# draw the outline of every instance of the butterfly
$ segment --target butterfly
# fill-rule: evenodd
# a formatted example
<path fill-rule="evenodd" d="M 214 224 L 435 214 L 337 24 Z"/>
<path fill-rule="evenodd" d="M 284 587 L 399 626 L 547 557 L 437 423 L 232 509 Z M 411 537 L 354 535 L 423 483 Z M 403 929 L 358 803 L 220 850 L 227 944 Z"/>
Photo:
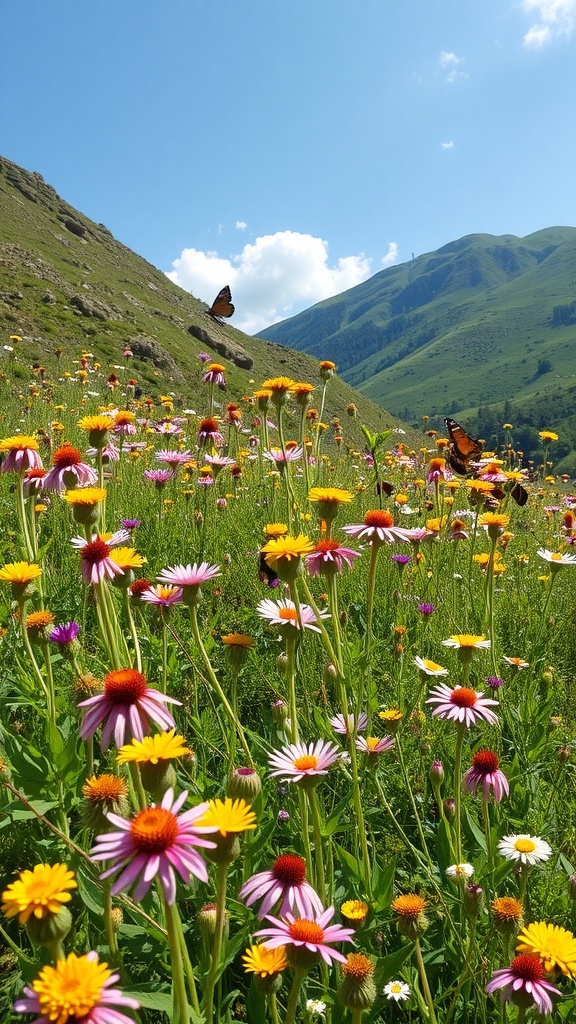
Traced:
<path fill-rule="evenodd" d="M 270 587 L 274 587 L 278 586 L 280 581 L 277 573 L 267 564 L 265 554 L 261 551 L 259 555 L 259 577 L 261 582 L 268 585 Z"/>
<path fill-rule="evenodd" d="M 231 300 L 231 291 L 229 286 L 225 286 L 217 295 L 212 305 L 206 312 L 214 321 L 224 327 L 222 318 L 228 318 L 232 316 L 235 310 Z"/>
<path fill-rule="evenodd" d="M 448 455 L 448 462 L 452 469 L 459 475 L 467 475 L 470 471 L 470 463 L 481 455 L 483 448 L 483 442 L 468 435 L 462 427 L 457 422 L 450 418 L 446 418 L 445 423 L 451 443 Z"/>

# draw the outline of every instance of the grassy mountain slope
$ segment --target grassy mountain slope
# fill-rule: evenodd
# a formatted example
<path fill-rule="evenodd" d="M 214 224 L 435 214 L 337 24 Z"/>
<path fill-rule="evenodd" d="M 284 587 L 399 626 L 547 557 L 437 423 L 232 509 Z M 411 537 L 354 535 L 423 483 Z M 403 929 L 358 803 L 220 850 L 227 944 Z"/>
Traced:
<path fill-rule="evenodd" d="M 553 227 L 520 239 L 514 236 L 469 235 L 408 263 L 386 269 L 364 283 L 262 332 L 262 336 L 317 354 L 321 350 L 337 362 L 344 377 L 364 394 L 406 419 L 416 421 L 425 413 L 434 421 L 449 413 L 472 421 L 481 406 L 499 420 L 506 404 L 514 408 L 516 420 L 534 429 L 540 426 L 560 426 L 566 436 L 566 418 L 571 439 L 576 437 L 576 228 Z M 485 415 L 479 422 L 483 435 L 492 424 Z"/>
<path fill-rule="evenodd" d="M 86 347 L 107 367 L 124 363 L 122 352 L 128 346 L 134 353 L 129 369 L 145 394 L 157 399 L 161 393 L 172 392 L 181 407 L 199 402 L 201 391 L 198 352 L 206 350 L 225 365 L 230 401 L 249 394 L 267 378 L 282 375 L 320 385 L 317 360 L 305 353 L 291 351 L 276 343 L 250 338 L 230 326 L 220 327 L 206 315 L 206 305 L 168 280 L 164 274 L 116 240 L 104 225 L 94 223 L 61 199 L 39 174 L 29 172 L 0 157 L 0 367 L 11 334 L 22 336 L 18 364 L 13 368 L 28 380 L 27 365 L 44 364 L 49 377 L 58 373 L 57 348 L 63 350 L 62 361 L 66 365 Z M 378 431 L 397 422 L 385 411 L 336 376 L 329 386 L 325 419 L 342 416 L 348 403 L 355 402 L 361 420 Z M 357 444 L 361 436 L 353 419 L 344 423 L 347 440 Z"/>

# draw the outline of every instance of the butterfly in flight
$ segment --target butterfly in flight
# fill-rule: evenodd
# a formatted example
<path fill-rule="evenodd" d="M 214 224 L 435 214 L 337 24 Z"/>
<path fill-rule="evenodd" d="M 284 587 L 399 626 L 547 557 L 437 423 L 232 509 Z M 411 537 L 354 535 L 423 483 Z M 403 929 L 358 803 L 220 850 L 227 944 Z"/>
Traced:
<path fill-rule="evenodd" d="M 483 442 L 470 436 L 457 422 L 450 418 L 445 418 L 445 424 L 451 441 L 448 457 L 449 466 L 459 475 L 467 475 L 471 470 L 471 464 L 475 459 L 480 457 L 483 449 Z M 510 494 L 514 501 L 522 508 L 527 502 L 528 498 L 528 491 L 516 480 L 510 490 Z M 504 491 L 500 488 L 495 488 L 492 495 L 500 500 L 504 496 Z"/>
<path fill-rule="evenodd" d="M 231 291 L 229 286 L 225 286 L 218 294 L 211 307 L 206 312 L 214 321 L 224 327 L 223 318 L 228 318 L 232 316 L 235 310 L 231 300 Z"/>

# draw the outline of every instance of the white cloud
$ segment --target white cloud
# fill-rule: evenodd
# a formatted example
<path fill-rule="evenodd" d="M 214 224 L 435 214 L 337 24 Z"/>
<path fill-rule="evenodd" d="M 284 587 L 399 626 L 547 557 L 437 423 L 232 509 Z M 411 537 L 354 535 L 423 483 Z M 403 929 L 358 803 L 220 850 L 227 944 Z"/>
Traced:
<path fill-rule="evenodd" d="M 453 52 L 447 51 L 441 51 L 440 56 L 440 66 L 449 71 L 444 80 L 450 84 L 461 78 L 467 78 L 468 76 L 465 72 L 456 69 L 465 61 L 464 57 L 459 56 Z"/>
<path fill-rule="evenodd" d="M 171 280 L 209 304 L 225 283 L 230 285 L 236 310 L 234 325 L 249 334 L 253 334 L 318 302 L 355 286 L 370 277 L 372 261 L 362 253 L 340 258 L 334 266 L 328 265 L 328 243 L 317 237 L 288 230 L 258 237 L 254 243 L 247 244 L 238 255 L 224 258 L 215 253 L 186 248 L 173 263 L 171 271 L 166 274 Z M 381 261 L 385 267 L 397 261 L 398 251 L 396 243 L 389 243 L 388 251 Z"/>
<path fill-rule="evenodd" d="M 576 0 L 521 0 L 521 7 L 527 13 L 535 16 L 538 20 L 530 28 L 524 36 L 524 45 L 529 48 L 538 49 L 555 37 L 562 36 L 571 36 L 576 22 Z"/>
<path fill-rule="evenodd" d="M 246 222 L 239 220 L 237 220 L 235 224 L 236 229 L 242 231 L 246 230 L 247 226 L 248 226 Z"/>
<path fill-rule="evenodd" d="M 442 149 L 444 150 L 448 150 L 454 148 L 455 143 L 451 140 L 449 141 L 440 143 Z"/>

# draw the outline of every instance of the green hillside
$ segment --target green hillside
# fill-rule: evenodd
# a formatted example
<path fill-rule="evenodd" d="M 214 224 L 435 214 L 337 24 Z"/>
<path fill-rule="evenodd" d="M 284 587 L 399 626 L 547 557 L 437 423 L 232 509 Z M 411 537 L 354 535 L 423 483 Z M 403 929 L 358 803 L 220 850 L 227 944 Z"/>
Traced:
<path fill-rule="evenodd" d="M 446 415 L 457 416 L 486 437 L 499 427 L 504 413 L 521 431 L 517 438 L 528 453 L 536 443 L 537 430 L 544 426 L 558 429 L 563 438 L 559 455 L 568 457 L 576 437 L 576 227 L 552 227 L 523 238 L 472 234 L 402 265 L 389 268 L 356 287 L 262 332 L 262 336 L 317 355 L 321 351 L 337 362 L 344 377 L 365 395 L 414 424 L 427 414 L 435 426 Z"/>
<path fill-rule="evenodd" d="M 61 361 L 66 366 L 87 347 L 105 367 L 124 363 L 123 349 L 131 349 L 130 371 L 145 394 L 155 399 L 168 390 L 175 396 L 175 407 L 193 405 L 200 394 L 199 351 L 207 351 L 224 364 L 231 395 L 248 395 L 268 377 L 283 375 L 321 385 L 317 359 L 302 352 L 293 352 L 276 343 L 248 337 L 230 326 L 220 327 L 206 315 L 206 305 L 175 285 L 160 271 L 117 241 L 103 224 L 94 223 L 64 201 L 43 178 L 0 157 L 0 369 L 11 334 L 23 338 L 18 347 L 18 362 L 10 371 L 20 376 L 22 388 L 30 379 L 30 366 L 41 364 L 46 368 L 48 380 L 59 373 L 58 349 L 62 350 Z M 396 420 L 366 396 L 359 395 L 338 376 L 329 386 L 325 419 L 342 415 L 348 403 L 356 403 L 360 419 L 377 431 L 396 424 Z M 354 420 L 345 419 L 345 439 L 358 445 L 362 437 Z"/>

